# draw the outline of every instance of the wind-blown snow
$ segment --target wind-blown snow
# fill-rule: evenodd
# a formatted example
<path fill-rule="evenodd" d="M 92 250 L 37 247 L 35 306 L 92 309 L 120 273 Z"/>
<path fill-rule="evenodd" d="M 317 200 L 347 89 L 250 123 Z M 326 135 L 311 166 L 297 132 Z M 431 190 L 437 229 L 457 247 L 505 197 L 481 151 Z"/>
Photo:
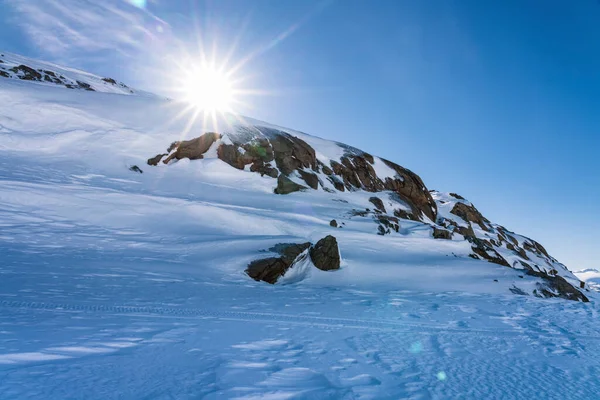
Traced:
<path fill-rule="evenodd" d="M 144 161 L 174 140 L 195 137 L 206 131 L 235 132 L 232 123 L 265 126 L 269 124 L 226 115 L 215 122 L 199 120 L 189 125 L 187 116 L 177 118 L 181 105 L 155 97 L 81 91 L 0 78 L 0 391 L 2 399 L 220 398 L 257 399 L 294 398 L 328 399 L 467 398 L 594 398 L 600 390 L 598 353 L 600 346 L 596 305 L 515 295 L 510 288 L 532 289 L 537 282 L 520 271 L 467 258 L 471 246 L 463 240 L 432 240 L 430 228 L 421 223 L 402 220 L 400 233 L 381 237 L 371 219 L 351 215 L 351 210 L 370 208 L 369 193 L 309 191 L 282 196 L 273 195 L 274 179 L 234 169 L 213 156 L 199 161 L 182 160 L 170 166 L 148 167 Z M 249 261 L 270 255 L 264 251 L 279 243 L 316 241 L 328 234 L 337 236 L 343 261 L 340 271 L 317 271 L 308 258 L 273 286 L 251 280 L 242 272 Z M 345 148 L 308 135 L 301 136 L 325 157 L 339 160 Z M 342 228 L 330 228 L 329 220 L 336 219 Z M 144 174 L 128 171 L 134 163 Z M 375 159 L 378 170 L 386 165 Z"/>

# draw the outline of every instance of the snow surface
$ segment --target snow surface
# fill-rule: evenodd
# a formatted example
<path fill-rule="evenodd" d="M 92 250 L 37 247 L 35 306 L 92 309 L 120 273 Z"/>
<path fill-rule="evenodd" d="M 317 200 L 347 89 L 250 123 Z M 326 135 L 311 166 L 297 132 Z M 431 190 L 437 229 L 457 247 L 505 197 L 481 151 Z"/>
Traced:
<path fill-rule="evenodd" d="M 79 91 L 0 78 L 0 377 L 0 399 L 234 399 L 452 399 L 595 398 L 600 391 L 600 340 L 597 304 L 514 295 L 509 288 L 533 289 L 536 281 L 519 271 L 468 258 L 470 247 L 464 240 L 434 240 L 427 225 L 403 220 L 399 234 L 378 236 L 372 219 L 350 215 L 352 210 L 370 207 L 369 193 L 309 191 L 282 196 L 273 195 L 274 179 L 230 167 L 216 158 L 150 167 L 144 161 L 174 140 L 195 137 L 207 131 L 232 132 L 231 122 L 256 124 L 260 122 L 231 116 L 189 123 L 179 104 L 155 97 Z M 340 271 L 317 271 L 308 260 L 274 286 L 252 281 L 243 272 L 246 265 L 277 243 L 315 241 L 328 234 L 337 236 L 343 261 Z M 304 134 L 303 138 L 330 159 L 344 155 L 336 144 Z M 127 170 L 133 163 L 143 169 L 143 175 Z M 329 220 L 336 219 L 344 228 L 330 228 Z"/>

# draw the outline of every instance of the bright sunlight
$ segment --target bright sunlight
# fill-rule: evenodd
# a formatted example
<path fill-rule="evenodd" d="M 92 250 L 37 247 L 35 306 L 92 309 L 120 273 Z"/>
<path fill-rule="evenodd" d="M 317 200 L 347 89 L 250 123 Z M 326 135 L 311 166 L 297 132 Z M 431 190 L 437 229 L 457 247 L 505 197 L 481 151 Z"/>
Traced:
<path fill-rule="evenodd" d="M 213 67 L 207 66 L 192 68 L 190 73 L 186 76 L 182 83 L 183 85 L 184 100 L 200 110 L 210 113 L 219 112 L 228 112 L 232 110 L 232 106 L 235 101 L 232 83 L 227 73 L 221 71 Z"/>

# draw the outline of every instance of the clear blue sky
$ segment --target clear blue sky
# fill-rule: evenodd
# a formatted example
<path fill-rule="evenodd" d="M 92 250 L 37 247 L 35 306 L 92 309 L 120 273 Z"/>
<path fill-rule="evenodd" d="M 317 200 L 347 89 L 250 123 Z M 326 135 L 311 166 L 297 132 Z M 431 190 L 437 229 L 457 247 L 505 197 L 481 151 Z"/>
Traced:
<path fill-rule="evenodd" d="M 231 65 L 249 56 L 240 71 L 247 87 L 268 93 L 244 98 L 250 108 L 241 111 L 246 115 L 352 145 L 394 161 L 419 173 L 429 188 L 460 193 L 472 201 L 491 220 L 542 242 L 551 253 L 574 270 L 600 266 L 599 219 L 594 206 L 600 195 L 600 19 L 599 0 L 519 0 L 485 1 L 478 0 L 362 1 L 223 0 L 219 1 L 132 0 L 139 8 L 124 0 L 0 0 L 0 49 L 64 63 L 155 91 L 161 86 L 161 77 L 174 71 L 165 66 L 180 47 L 188 49 L 215 43 L 218 57 L 224 57 L 232 49 Z"/>

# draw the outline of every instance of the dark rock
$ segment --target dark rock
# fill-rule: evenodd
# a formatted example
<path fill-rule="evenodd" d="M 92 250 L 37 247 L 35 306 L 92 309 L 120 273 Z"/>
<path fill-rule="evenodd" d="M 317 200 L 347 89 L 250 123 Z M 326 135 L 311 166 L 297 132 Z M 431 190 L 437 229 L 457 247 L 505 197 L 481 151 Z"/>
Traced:
<path fill-rule="evenodd" d="M 289 178 L 281 173 L 277 179 L 277 186 L 273 193 L 280 194 L 287 194 L 298 191 L 307 189 L 306 187 L 298 184 L 289 179 Z"/>
<path fill-rule="evenodd" d="M 277 178 L 279 174 L 279 171 L 275 168 L 268 164 L 266 164 L 262 161 L 261 160 L 257 160 L 251 165 L 250 170 L 252 172 L 257 172 L 261 174 L 261 176 L 267 175 L 273 178 Z"/>
<path fill-rule="evenodd" d="M 307 183 L 308 186 L 315 190 L 318 190 L 319 180 L 316 174 L 299 169 L 298 172 L 303 180 Z"/>
<path fill-rule="evenodd" d="M 7 78 L 11 77 L 9 76 L 11 75 L 6 72 L 1 70 L 0 71 L 0 76 Z"/>
<path fill-rule="evenodd" d="M 298 244 L 294 243 L 281 243 L 277 244 L 269 249 L 269 251 L 277 253 L 283 258 L 283 260 L 291 264 L 299 255 L 311 246 L 311 242 L 307 242 Z"/>
<path fill-rule="evenodd" d="M 474 206 L 463 203 L 456 203 L 452 210 L 449 212 L 463 219 L 464 221 L 469 222 L 477 223 L 483 230 L 490 232 L 492 230 L 488 225 L 490 221 L 485 218 Z"/>
<path fill-rule="evenodd" d="M 398 218 L 385 215 L 377 215 L 376 217 L 375 215 L 375 220 L 380 224 L 379 227 L 383 226 L 384 228 L 385 233 L 390 233 L 391 231 L 389 230 L 394 230 L 395 232 L 399 232 L 399 227 L 400 229 Z M 378 227 L 378 233 L 382 231 Z"/>
<path fill-rule="evenodd" d="M 435 221 L 437 216 L 437 206 L 435 202 L 420 177 L 411 171 L 387 160 L 381 159 L 387 166 L 395 170 L 397 175 L 394 179 L 388 178 L 385 182 L 385 188 L 394 191 L 409 203 L 414 209 L 413 213 L 418 216 L 417 212 L 422 213 L 432 221 Z"/>
<path fill-rule="evenodd" d="M 455 193 L 449 193 L 449 195 L 457 199 L 461 200 L 465 200 L 465 198 Z"/>
<path fill-rule="evenodd" d="M 402 209 L 395 209 L 393 213 L 396 217 L 403 219 L 415 221 L 418 221 L 418 218 L 414 215 L 413 214 Z"/>
<path fill-rule="evenodd" d="M 95 91 L 90 85 L 84 82 L 79 81 L 77 80 L 76 82 L 80 88 L 81 88 L 88 91 Z"/>
<path fill-rule="evenodd" d="M 444 229 L 440 229 L 436 227 L 433 227 L 433 237 L 436 239 L 451 239 L 452 237 L 452 235 L 450 231 Z"/>
<path fill-rule="evenodd" d="M 384 205 L 383 201 L 379 198 L 374 196 L 369 198 L 369 202 L 371 202 L 375 207 L 375 208 L 384 213 L 386 213 L 387 212 Z"/>
<path fill-rule="evenodd" d="M 551 276 L 543 272 L 537 271 L 530 269 L 526 274 L 533 276 L 538 277 L 543 279 L 545 284 L 538 284 L 538 288 L 534 292 L 534 296 L 546 298 L 557 297 L 576 301 L 589 302 L 589 300 L 586 296 L 573 286 L 561 276 Z"/>
<path fill-rule="evenodd" d="M 521 295 L 529 295 L 521 289 L 513 285 L 513 287 L 508 289 L 514 294 Z"/>
<path fill-rule="evenodd" d="M 344 182 L 341 182 L 337 176 L 329 176 L 328 178 L 330 181 L 338 191 L 342 191 L 343 192 L 345 191 L 345 187 L 343 183 Z"/>
<path fill-rule="evenodd" d="M 244 169 L 245 163 L 243 158 L 236 145 L 222 144 L 218 147 L 217 152 L 218 158 L 233 167 L 241 170 Z"/>
<path fill-rule="evenodd" d="M 368 209 L 364 211 L 362 210 L 360 210 L 354 209 L 350 211 L 350 215 L 353 216 L 359 216 L 364 217 L 368 215 L 369 214 L 369 210 Z"/>
<path fill-rule="evenodd" d="M 133 172 L 143 173 L 143 171 L 136 165 L 134 165 L 130 167 L 129 170 Z"/>
<path fill-rule="evenodd" d="M 277 279 L 285 274 L 285 273 L 290 266 L 280 258 L 272 257 L 253 261 L 247 266 L 246 272 L 251 278 L 257 281 L 264 281 L 272 284 L 276 283 Z"/>
<path fill-rule="evenodd" d="M 580 288 L 583 289 L 585 288 L 585 283 L 584 281 L 580 281 Z"/>
<path fill-rule="evenodd" d="M 378 230 L 377 233 L 378 235 L 383 236 L 390 233 L 390 230 L 385 228 L 383 225 L 378 225 L 377 230 Z"/>
<path fill-rule="evenodd" d="M 318 241 L 309 251 L 310 256 L 313 263 L 316 267 L 324 271 L 332 270 L 336 270 L 340 268 L 340 256 L 337 241 L 335 237 L 329 235 Z"/>
<path fill-rule="evenodd" d="M 317 162 L 314 149 L 304 141 L 296 137 L 283 132 L 280 132 L 269 137 L 273 149 L 274 157 L 277 167 L 283 174 L 288 175 L 294 171 L 303 168 L 308 168 L 316 170 Z"/>
<path fill-rule="evenodd" d="M 468 227 L 456 226 L 454 229 L 454 233 L 458 233 L 466 238 L 464 239 L 475 238 L 475 234 L 473 229 L 470 223 Z"/>
<path fill-rule="evenodd" d="M 493 247 L 488 241 L 475 238 L 469 238 L 469 240 L 472 244 L 472 250 L 480 257 L 490 262 L 508 267 L 510 267 L 510 265 Z"/>
<path fill-rule="evenodd" d="M 212 145 L 216 141 L 221 138 L 220 134 L 212 132 L 208 132 L 194 139 L 177 142 L 174 142 L 170 147 L 171 149 L 176 148 L 176 150 L 163 161 L 166 164 L 174 158 L 178 160 L 185 158 L 192 160 L 202 159 L 204 154 Z"/>
<path fill-rule="evenodd" d="M 19 66 L 11 68 L 10 70 L 15 73 L 19 73 L 23 74 L 19 76 L 20 79 L 25 80 L 35 81 L 39 81 L 42 79 L 42 75 L 37 71 L 25 65 L 19 65 Z"/>
<path fill-rule="evenodd" d="M 163 157 L 169 155 L 166 153 L 162 154 L 159 154 L 147 160 L 147 164 L 151 166 L 155 166 L 158 165 L 158 164 Z"/>
<path fill-rule="evenodd" d="M 103 81 L 108 83 L 111 84 L 116 85 L 117 83 L 114 79 L 110 78 L 102 78 Z"/>
<path fill-rule="evenodd" d="M 325 175 L 329 175 L 328 176 L 333 174 L 333 170 L 327 166 L 326 165 L 322 165 L 322 170 Z"/>
<path fill-rule="evenodd" d="M 273 257 L 252 261 L 247 267 L 246 272 L 252 279 L 259 281 L 264 281 L 273 284 L 282 276 L 284 275 L 289 268 L 293 267 L 294 262 L 302 252 L 306 250 L 310 245 L 310 243 L 294 244 L 287 244 L 278 244 L 268 250 L 280 254 L 280 257 Z"/>
<path fill-rule="evenodd" d="M 336 228 L 338 227 L 338 224 L 336 220 L 335 219 L 330 221 L 330 226 Z"/>

